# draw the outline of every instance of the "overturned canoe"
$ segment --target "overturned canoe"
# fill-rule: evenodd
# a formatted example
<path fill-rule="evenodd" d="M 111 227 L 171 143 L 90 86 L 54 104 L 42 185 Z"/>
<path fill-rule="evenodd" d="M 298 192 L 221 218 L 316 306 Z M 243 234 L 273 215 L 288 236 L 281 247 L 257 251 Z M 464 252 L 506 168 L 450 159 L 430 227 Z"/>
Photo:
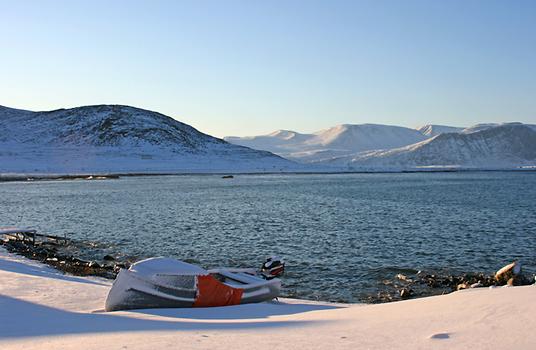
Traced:
<path fill-rule="evenodd" d="M 150 258 L 133 264 L 128 270 L 122 269 L 117 276 L 107 298 L 105 306 L 106 311 L 153 308 L 202 307 L 232 305 L 268 301 L 278 296 L 281 288 L 281 281 L 276 278 L 268 280 L 258 276 L 253 269 L 237 269 L 221 268 L 208 271 L 197 266 L 173 259 L 165 258 Z"/>

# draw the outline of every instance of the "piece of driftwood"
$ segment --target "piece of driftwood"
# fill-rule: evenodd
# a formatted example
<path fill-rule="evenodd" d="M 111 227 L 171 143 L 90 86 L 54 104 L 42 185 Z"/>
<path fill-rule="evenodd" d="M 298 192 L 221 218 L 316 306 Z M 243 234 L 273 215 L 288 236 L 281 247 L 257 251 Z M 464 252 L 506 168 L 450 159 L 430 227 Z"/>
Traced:
<path fill-rule="evenodd" d="M 37 231 L 33 229 L 28 229 L 13 227 L 4 227 L 0 229 L 0 236 L 3 236 L 9 240 L 21 241 L 26 243 L 30 243 L 35 246 L 36 243 L 51 242 L 60 245 L 66 245 L 69 241 L 68 237 L 63 237 L 43 234 L 37 233 Z"/>

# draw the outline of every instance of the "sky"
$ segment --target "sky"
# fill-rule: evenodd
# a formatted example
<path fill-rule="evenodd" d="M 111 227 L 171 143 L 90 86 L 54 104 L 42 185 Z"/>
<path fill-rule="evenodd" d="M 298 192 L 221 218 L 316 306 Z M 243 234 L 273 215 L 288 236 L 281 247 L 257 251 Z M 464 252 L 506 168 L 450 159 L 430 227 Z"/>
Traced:
<path fill-rule="evenodd" d="M 46 110 L 96 104 L 124 104 L 161 112 L 216 137 L 266 134 L 279 129 L 313 132 L 339 124 L 377 123 L 415 127 L 429 123 L 463 126 L 484 122 L 517 121 L 536 124 L 536 1 L 507 0 L 391 1 L 374 0 L 240 1 L 156 1 L 0 0 L 0 105 L 31 110 Z"/>

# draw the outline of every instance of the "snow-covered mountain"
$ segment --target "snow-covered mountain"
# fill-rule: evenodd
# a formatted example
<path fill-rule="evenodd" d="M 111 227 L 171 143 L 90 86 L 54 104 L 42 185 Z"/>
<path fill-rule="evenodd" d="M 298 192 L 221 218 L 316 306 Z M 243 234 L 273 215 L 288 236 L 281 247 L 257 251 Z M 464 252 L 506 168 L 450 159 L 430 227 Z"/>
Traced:
<path fill-rule="evenodd" d="M 503 124 L 490 123 L 479 124 L 466 128 L 438 125 L 426 125 L 416 129 L 394 126 L 370 124 L 353 125 L 345 124 L 311 134 L 300 134 L 293 131 L 280 131 L 267 135 L 244 138 L 225 138 L 230 142 L 258 149 L 267 150 L 298 162 L 332 167 L 339 170 L 383 170 L 410 169 L 433 166 L 437 167 L 508 168 L 519 165 L 532 164 L 532 159 L 520 156 L 510 149 L 528 149 L 530 154 L 531 141 L 530 133 L 522 138 L 517 134 L 527 129 L 536 131 L 536 125 L 516 123 L 507 123 Z M 512 129 L 510 133 L 504 131 Z"/>
<path fill-rule="evenodd" d="M 299 170 L 302 166 L 265 151 L 261 151 L 231 144 L 200 132 L 190 126 L 158 113 L 128 106 L 114 105 L 98 105 L 42 112 L 34 112 L 9 108 L 0 106 L 0 173 L 62 173 L 119 172 L 123 173 L 140 172 L 261 172 Z"/>
<path fill-rule="evenodd" d="M 305 142 L 310 145 L 319 145 L 333 149 L 341 149 L 355 151 L 362 151 L 374 149 L 398 147 L 423 140 L 423 136 L 418 131 L 404 127 L 374 124 L 362 124 L 358 125 L 344 124 L 317 133 L 315 139 Z"/>
<path fill-rule="evenodd" d="M 225 137 L 224 140 L 231 143 L 260 150 L 263 150 L 278 154 L 287 154 L 301 149 L 301 145 L 315 136 L 311 134 L 301 134 L 293 131 L 285 130 L 279 130 L 269 134 L 249 137 Z"/>
<path fill-rule="evenodd" d="M 370 170 L 374 171 L 383 170 L 411 170 L 429 167 L 441 167 L 491 169 L 510 169 L 523 166 L 532 167 L 536 166 L 536 130 L 534 126 L 517 123 L 508 123 L 488 127 L 480 130 L 466 133 L 450 133 L 440 134 L 421 142 L 403 147 L 387 150 L 379 150 L 359 153 L 351 156 L 340 157 L 318 163 L 339 168 L 344 167 L 349 170 Z"/>
<path fill-rule="evenodd" d="M 257 149 L 269 151 L 290 159 L 306 163 L 369 150 L 393 148 L 407 145 L 424 140 L 426 137 L 418 131 L 413 129 L 395 126 L 372 124 L 363 124 L 357 125 L 343 124 L 311 134 L 302 134 L 292 131 L 286 131 L 282 130 L 266 135 L 250 137 L 229 137 L 223 138 L 232 143 Z"/>
<path fill-rule="evenodd" d="M 482 124 L 477 124 L 464 129 L 461 132 L 465 134 L 473 133 L 476 132 L 488 129 L 500 125 L 497 123 L 480 123 Z"/>
<path fill-rule="evenodd" d="M 231 137 L 225 138 L 236 145 L 202 133 L 190 126 L 158 113 L 128 106 L 114 105 L 98 105 L 42 112 L 34 112 L 9 108 L 0 106 L 0 173 L 54 174 L 99 173 L 165 173 L 192 172 L 252 172 L 369 170 L 374 171 L 411 169 L 431 167 L 494 168 L 509 168 L 521 166 L 536 166 L 536 126 L 518 123 L 496 124 L 481 124 L 464 129 L 444 126 L 430 125 L 418 129 L 372 124 L 351 125 L 345 124 L 310 134 L 303 134 L 286 130 L 280 130 L 271 134 L 246 138 Z M 306 164 L 298 164 L 279 156 L 299 161 Z"/>
<path fill-rule="evenodd" d="M 488 129 L 496 127 L 502 125 L 524 125 L 535 130 L 536 130 L 536 125 L 534 124 L 525 124 L 517 122 L 512 122 L 508 123 L 483 123 L 474 125 L 466 128 L 460 131 L 460 132 L 464 134 L 468 134 Z"/>
<path fill-rule="evenodd" d="M 427 124 L 417 129 L 423 135 L 428 137 L 432 137 L 438 135 L 442 133 L 457 133 L 462 132 L 465 128 L 440 125 Z"/>

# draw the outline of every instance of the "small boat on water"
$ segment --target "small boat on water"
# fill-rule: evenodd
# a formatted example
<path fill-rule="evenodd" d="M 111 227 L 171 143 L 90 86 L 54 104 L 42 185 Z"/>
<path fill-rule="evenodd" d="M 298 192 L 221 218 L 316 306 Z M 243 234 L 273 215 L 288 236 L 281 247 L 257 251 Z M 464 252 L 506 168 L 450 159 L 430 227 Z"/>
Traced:
<path fill-rule="evenodd" d="M 280 294 L 281 282 L 277 277 L 284 272 L 284 263 L 281 259 L 271 258 L 264 263 L 261 272 L 257 273 L 254 269 L 244 269 L 222 268 L 207 270 L 195 265 L 173 259 L 160 257 L 146 259 L 132 265 L 128 270 L 122 269 L 117 276 L 107 298 L 105 305 L 105 311 L 153 308 L 210 307 L 262 302 L 272 300 Z"/>

